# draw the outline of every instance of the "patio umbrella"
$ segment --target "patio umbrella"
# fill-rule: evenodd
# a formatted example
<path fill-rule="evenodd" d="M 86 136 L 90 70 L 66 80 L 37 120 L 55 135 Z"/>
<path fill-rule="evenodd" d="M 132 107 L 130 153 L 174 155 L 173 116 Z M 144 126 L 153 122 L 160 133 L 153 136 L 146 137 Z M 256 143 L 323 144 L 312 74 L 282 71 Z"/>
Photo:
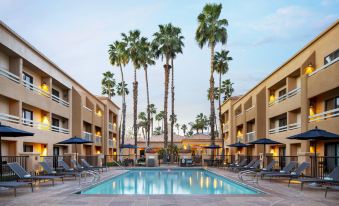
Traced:
<path fill-rule="evenodd" d="M 339 135 L 334 133 L 328 132 L 325 130 L 318 129 L 316 126 L 315 129 L 312 129 L 303 133 L 302 133 L 288 137 L 286 138 L 289 139 L 306 140 L 315 141 L 314 144 L 314 148 L 315 166 L 316 164 L 317 159 L 316 156 L 316 141 L 319 140 L 332 140 L 339 139 Z M 314 173 L 316 176 L 316 167 L 314 167 Z"/>
<path fill-rule="evenodd" d="M 74 144 L 75 146 L 76 160 L 78 159 L 77 150 L 77 146 L 78 144 L 93 143 L 92 141 L 86 140 L 82 138 L 74 136 L 75 137 L 72 137 L 68 139 L 57 143 L 58 144 Z"/>
<path fill-rule="evenodd" d="M 249 143 L 250 144 L 259 144 L 264 145 L 264 160 L 267 158 L 266 157 L 266 147 L 267 143 L 269 145 L 282 144 L 282 143 L 266 138 L 260 138 L 262 139 L 258 139 Z M 266 162 L 264 161 L 263 162 L 263 166 L 265 166 L 264 163 Z"/>
<path fill-rule="evenodd" d="M 28 136 L 32 136 L 35 134 L 33 133 L 32 133 L 17 129 L 7 126 L 1 125 L 1 122 L 0 125 L 0 176 L 2 180 L 2 159 L 1 142 L 1 137 L 17 137 Z"/>
<path fill-rule="evenodd" d="M 230 147 L 242 148 L 243 147 L 248 147 L 249 145 L 239 142 L 236 143 L 228 145 Z"/>
<path fill-rule="evenodd" d="M 211 149 L 217 149 L 222 148 L 218 145 L 207 145 L 209 146 L 205 146 L 202 148 Z"/>

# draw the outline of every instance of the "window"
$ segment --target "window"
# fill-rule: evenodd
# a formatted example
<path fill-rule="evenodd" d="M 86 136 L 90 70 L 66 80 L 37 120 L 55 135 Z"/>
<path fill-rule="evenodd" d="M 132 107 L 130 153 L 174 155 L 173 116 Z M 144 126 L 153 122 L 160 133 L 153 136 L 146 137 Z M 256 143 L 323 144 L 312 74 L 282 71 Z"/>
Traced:
<path fill-rule="evenodd" d="M 324 58 L 324 63 L 325 65 L 331 62 L 337 58 L 339 57 L 339 49 L 337 49 L 337 50 L 333 52 Z"/>
<path fill-rule="evenodd" d="M 22 112 L 23 124 L 32 126 L 33 124 L 33 112 L 29 110 L 23 109 Z"/>
<path fill-rule="evenodd" d="M 52 119 L 52 125 L 56 127 L 59 127 L 59 123 L 60 123 L 59 119 L 53 118 Z"/>
<path fill-rule="evenodd" d="M 30 75 L 24 72 L 23 73 L 23 81 L 30 84 L 33 84 L 33 77 Z M 33 87 L 30 85 L 26 85 L 26 88 L 30 88 L 28 89 L 33 90 Z"/>
<path fill-rule="evenodd" d="M 23 151 L 26 152 L 33 152 L 33 145 L 23 145 Z"/>
<path fill-rule="evenodd" d="M 325 101 L 325 111 L 327 111 L 339 108 L 339 97 L 334 97 L 336 98 L 332 98 Z"/>
<path fill-rule="evenodd" d="M 287 125 L 287 118 L 283 118 L 278 120 L 279 122 L 279 127 L 282 127 Z"/>
<path fill-rule="evenodd" d="M 280 97 L 286 94 L 286 89 L 283 89 L 279 91 L 279 97 Z"/>
<path fill-rule="evenodd" d="M 59 96 L 60 94 L 58 93 L 60 92 L 52 88 L 52 95 L 56 96 L 57 97 L 61 97 Z"/>

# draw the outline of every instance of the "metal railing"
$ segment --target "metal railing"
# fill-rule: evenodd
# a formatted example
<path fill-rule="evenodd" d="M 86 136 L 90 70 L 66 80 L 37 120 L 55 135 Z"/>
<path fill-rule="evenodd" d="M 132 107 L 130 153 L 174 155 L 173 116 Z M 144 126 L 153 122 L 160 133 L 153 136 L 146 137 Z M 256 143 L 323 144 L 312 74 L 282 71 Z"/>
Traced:
<path fill-rule="evenodd" d="M 114 146 L 113 141 L 112 139 L 109 139 L 108 142 L 109 147 L 113 147 Z"/>
<path fill-rule="evenodd" d="M 256 106 L 252 105 L 251 107 L 245 110 L 247 112 L 251 110 Z"/>
<path fill-rule="evenodd" d="M 269 130 L 269 134 L 274 134 L 287 131 L 288 130 L 292 130 L 297 129 L 301 127 L 301 123 L 293 123 L 291 124 L 275 128 L 273 128 Z"/>
<path fill-rule="evenodd" d="M 0 113 L 0 120 L 1 120 L 13 123 L 18 123 L 20 122 L 20 118 L 17 116 L 7 114 L 3 113 Z"/>
<path fill-rule="evenodd" d="M 276 162 L 274 166 L 274 169 L 278 170 L 282 170 L 283 168 L 284 167 L 292 161 L 298 162 L 298 156 L 266 156 L 266 161 L 267 163 L 265 165 L 269 164 L 272 160 L 275 160 Z"/>
<path fill-rule="evenodd" d="M 60 98 L 59 97 L 52 94 L 51 96 L 52 100 L 58 103 L 59 103 L 64 106 L 69 107 L 70 106 L 69 102 L 66 101 Z"/>
<path fill-rule="evenodd" d="M 83 131 L 82 134 L 82 135 L 85 140 L 92 141 L 93 140 L 92 135 L 93 137 L 92 133 Z"/>
<path fill-rule="evenodd" d="M 16 75 L 3 68 L 0 67 L 0 75 L 5 77 L 17 83 L 21 82 L 20 81 L 20 80 L 19 76 Z"/>
<path fill-rule="evenodd" d="M 8 181 L 17 179 L 17 177 L 15 173 L 11 170 L 7 164 L 7 163 L 16 162 L 20 164 L 26 171 L 27 169 L 27 162 L 28 156 L 2 156 L 2 166 L 0 174 L 0 181 Z"/>
<path fill-rule="evenodd" d="M 43 96 L 50 98 L 50 93 L 46 91 L 45 91 L 38 87 L 34 85 L 29 82 L 25 81 L 23 81 L 23 86 L 28 89 L 33 91 Z"/>
<path fill-rule="evenodd" d="M 113 130 L 113 125 L 110 121 L 108 124 L 109 128 L 109 130 Z"/>
<path fill-rule="evenodd" d="M 58 127 L 53 125 L 45 124 L 41 122 L 37 122 L 29 119 L 22 119 L 22 123 L 23 125 L 32 127 L 36 128 L 40 130 L 51 131 L 65 134 L 69 134 L 70 133 L 69 129 Z"/>
<path fill-rule="evenodd" d="M 313 156 L 309 156 L 311 164 L 311 172 L 313 177 L 323 178 L 327 176 L 328 174 L 332 172 L 333 169 L 339 166 L 339 156 L 317 156 L 316 158 Z"/>
<path fill-rule="evenodd" d="M 252 132 L 250 132 L 246 134 L 246 142 L 251 142 L 255 140 L 255 136 L 256 132 L 254 131 Z"/>
<path fill-rule="evenodd" d="M 329 110 L 324 112 L 309 116 L 309 122 L 311 122 L 323 120 L 330 118 L 336 117 L 339 116 L 339 108 L 337 108 L 335 109 Z"/>
<path fill-rule="evenodd" d="M 339 57 L 337 57 L 337 58 L 333 60 L 330 62 L 329 62 L 321 67 L 312 72 L 313 73 L 308 74 L 309 77 L 314 75 L 319 72 L 327 68 L 333 64 L 339 61 Z"/>
<path fill-rule="evenodd" d="M 51 131 L 56 132 L 67 134 L 71 133 L 70 132 L 69 129 L 67 129 L 59 127 L 52 125 L 51 126 Z"/>
<path fill-rule="evenodd" d="M 301 92 L 301 88 L 296 88 L 283 95 L 278 97 L 276 100 L 269 102 L 268 106 L 271 106 L 275 104 L 283 101 L 286 100 L 286 99 L 296 95 L 297 94 Z"/>
<path fill-rule="evenodd" d="M 71 161 L 71 155 L 58 155 L 54 156 L 40 156 L 40 161 L 43 161 L 47 163 L 50 167 L 54 168 L 55 171 L 58 167 L 59 168 L 58 162 L 59 160 L 63 160 L 65 162 L 70 166 L 72 166 Z"/>
<path fill-rule="evenodd" d="M 90 112 L 92 112 L 92 109 L 89 108 L 85 106 L 82 107 L 84 108 Z"/>
<path fill-rule="evenodd" d="M 95 143 L 97 144 L 101 144 L 102 137 L 97 135 L 95 135 Z"/>

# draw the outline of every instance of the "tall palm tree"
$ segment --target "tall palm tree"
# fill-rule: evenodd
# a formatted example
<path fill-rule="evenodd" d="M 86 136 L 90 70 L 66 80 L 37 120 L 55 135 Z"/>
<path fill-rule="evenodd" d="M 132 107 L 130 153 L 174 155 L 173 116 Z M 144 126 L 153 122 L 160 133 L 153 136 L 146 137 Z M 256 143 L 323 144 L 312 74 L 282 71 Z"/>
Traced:
<path fill-rule="evenodd" d="M 218 90 L 219 116 L 220 134 L 220 139 L 222 139 L 222 159 L 224 159 L 225 152 L 224 147 L 223 131 L 223 127 L 222 125 L 223 123 L 221 111 L 221 103 L 222 83 L 222 75 L 226 74 L 228 72 L 229 68 L 228 62 L 232 60 L 232 57 L 229 56 L 229 51 L 227 50 L 221 50 L 221 52 L 216 52 L 214 59 L 215 65 L 215 70 L 219 75 L 219 88 Z"/>
<path fill-rule="evenodd" d="M 158 121 L 158 125 L 159 127 L 159 122 L 162 121 L 161 127 L 161 131 L 163 132 L 164 120 L 164 111 L 160 111 L 155 117 L 156 121 Z"/>
<path fill-rule="evenodd" d="M 151 44 L 146 40 L 148 39 L 143 37 L 140 41 L 140 46 L 141 50 L 140 55 L 141 53 L 140 60 L 140 64 L 143 66 L 145 74 L 146 89 L 147 107 L 147 126 L 146 130 L 147 140 L 147 147 L 149 146 L 150 142 L 150 125 L 151 119 L 150 102 L 149 95 L 148 76 L 148 72 L 147 74 L 148 67 L 149 65 L 153 65 L 155 64 L 154 57 L 155 57 L 152 49 L 151 48 Z"/>
<path fill-rule="evenodd" d="M 176 38 L 173 34 L 173 27 L 171 23 L 164 25 L 159 25 L 159 31 L 153 34 L 154 38 L 152 42 L 152 46 L 153 50 L 154 51 L 157 58 L 161 57 L 165 59 L 164 72 L 165 79 L 164 98 L 164 148 L 166 152 L 168 148 L 168 117 L 167 119 L 168 111 L 168 96 L 169 78 L 169 74 L 170 66 L 169 62 L 171 58 L 173 51 L 173 47 L 174 39 Z M 164 157 L 166 156 L 168 155 L 164 155 Z"/>
<path fill-rule="evenodd" d="M 201 49 L 206 44 L 209 46 L 211 54 L 210 59 L 210 116 L 211 140 L 211 144 L 215 144 L 215 131 L 214 126 L 215 122 L 214 93 L 214 67 L 215 69 L 214 62 L 214 52 L 216 44 L 221 42 L 222 44 L 226 44 L 227 38 L 227 33 L 226 26 L 228 25 L 228 21 L 225 19 L 219 19 L 222 8 L 222 4 L 206 4 L 203 9 L 203 10 L 198 16 L 198 27 L 196 31 L 196 35 L 195 38 L 198 44 Z"/>
<path fill-rule="evenodd" d="M 128 86 L 125 82 L 124 87 L 121 81 L 120 83 L 117 84 L 116 89 L 117 95 L 123 97 L 123 96 L 127 96 L 129 93 L 129 91 L 127 87 Z M 122 129 L 123 115 L 120 116 L 119 127 L 119 135 L 121 135 Z"/>
<path fill-rule="evenodd" d="M 114 78 L 114 74 L 112 72 L 108 71 L 107 71 L 103 73 L 103 78 L 101 83 L 102 87 L 102 95 L 107 95 L 110 100 L 114 95 L 115 97 L 115 92 L 116 80 Z"/>
<path fill-rule="evenodd" d="M 128 53 L 126 49 L 127 44 L 124 42 L 115 41 L 114 43 L 109 45 L 109 52 L 108 50 L 110 63 L 114 66 L 118 66 L 120 69 L 122 86 L 122 107 L 122 118 L 121 139 L 121 144 L 124 145 L 125 134 L 126 122 L 126 101 L 125 94 L 126 96 L 125 88 L 126 90 L 125 85 L 123 69 L 129 61 L 129 57 Z"/>
<path fill-rule="evenodd" d="M 178 123 L 176 123 L 175 126 L 177 130 L 177 134 L 179 135 L 180 124 Z"/>
<path fill-rule="evenodd" d="M 175 96 L 174 98 L 175 93 L 174 89 L 174 59 L 176 58 L 177 54 L 182 53 L 182 49 L 184 46 L 183 40 L 184 38 L 181 34 L 181 29 L 178 27 L 173 27 L 172 30 L 173 40 L 171 58 L 171 115 L 173 116 L 175 115 L 174 106 Z M 171 138 L 171 146 L 173 149 L 174 144 L 173 139 L 173 131 L 174 123 L 175 123 L 172 118 L 171 124 L 171 128 L 170 132 Z M 171 162 L 172 164 L 174 160 L 173 158 L 173 154 L 171 154 Z"/>
<path fill-rule="evenodd" d="M 141 128 L 143 135 L 144 139 L 145 139 L 148 137 L 144 134 L 147 133 L 147 120 L 146 113 L 144 112 L 140 112 L 138 115 L 139 122 L 138 123 L 138 128 Z"/>
<path fill-rule="evenodd" d="M 151 115 L 151 128 L 152 134 L 153 136 L 154 122 L 154 116 L 156 113 L 156 108 L 154 104 L 150 104 L 149 107 L 149 111 Z"/>
<path fill-rule="evenodd" d="M 232 96 L 233 91 L 234 93 L 233 83 L 229 80 L 231 79 L 227 79 L 223 81 L 222 82 L 222 87 L 221 85 L 224 100 L 225 101 Z"/>
<path fill-rule="evenodd" d="M 137 115 L 138 95 L 138 87 L 137 74 L 137 70 L 141 67 L 140 60 L 141 53 L 140 38 L 140 31 L 138 30 L 133 30 L 128 32 L 128 35 L 122 33 L 123 39 L 123 41 L 127 43 L 127 50 L 130 58 L 133 63 L 134 68 L 134 72 L 133 93 L 133 132 L 135 147 L 135 155 L 137 155 L 137 135 L 138 131 L 137 122 Z"/>
<path fill-rule="evenodd" d="M 187 129 L 188 129 L 186 124 L 184 124 L 181 126 L 181 131 L 182 129 L 185 137 L 186 133 Z"/>

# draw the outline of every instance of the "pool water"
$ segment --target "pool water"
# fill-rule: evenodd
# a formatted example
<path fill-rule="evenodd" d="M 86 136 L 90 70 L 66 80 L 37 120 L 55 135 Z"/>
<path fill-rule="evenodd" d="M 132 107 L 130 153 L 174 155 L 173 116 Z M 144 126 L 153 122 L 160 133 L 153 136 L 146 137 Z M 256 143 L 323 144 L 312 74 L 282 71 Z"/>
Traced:
<path fill-rule="evenodd" d="M 227 179 L 203 169 L 136 169 L 110 179 L 100 184 L 80 192 L 83 194 L 114 194 L 153 195 L 161 195 L 184 194 L 197 194 L 201 195 L 208 194 L 258 194 L 259 192 L 255 190 Z"/>

